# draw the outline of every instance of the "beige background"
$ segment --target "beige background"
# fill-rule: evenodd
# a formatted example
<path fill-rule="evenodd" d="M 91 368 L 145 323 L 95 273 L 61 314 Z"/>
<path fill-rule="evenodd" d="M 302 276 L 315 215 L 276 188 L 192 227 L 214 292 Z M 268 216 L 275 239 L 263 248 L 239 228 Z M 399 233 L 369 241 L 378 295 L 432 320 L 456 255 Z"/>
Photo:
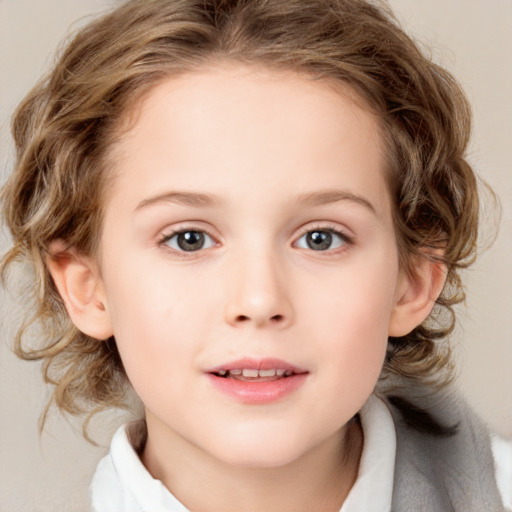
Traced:
<path fill-rule="evenodd" d="M 459 376 L 458 383 L 469 400 L 497 433 L 512 439 L 512 178 L 511 174 L 512 116 L 512 0 L 390 0 L 391 5 L 409 32 L 432 49 L 434 59 L 449 68 L 463 84 L 474 106 L 475 126 L 471 149 L 471 160 L 478 171 L 499 193 L 503 206 L 503 215 L 499 237 L 495 244 L 465 276 L 469 289 L 467 307 L 461 311 L 459 324 L 454 338 Z M 10 342 L 8 326 L 19 312 L 12 301 L 4 292 L 0 297 L 0 395 L 0 511 L 11 512 L 38 511 L 87 511 L 87 487 L 95 465 L 106 449 L 92 447 L 80 438 L 79 422 L 66 420 L 55 414 L 40 441 L 37 432 L 37 418 L 49 393 L 41 383 L 38 364 L 17 361 L 7 348 Z M 15 106 L 49 64 L 56 45 L 68 33 L 70 24 L 76 27 L 85 21 L 83 17 L 107 8 L 114 0 L 0 0 L 0 180 L 4 181 L 12 161 L 12 148 L 9 136 L 8 120 Z M 120 420 L 114 413 L 101 419 L 95 433 L 105 444 Z M 0 248 L 7 248 L 7 238 L 0 233 Z M 484 225 L 483 234 L 490 233 Z"/>

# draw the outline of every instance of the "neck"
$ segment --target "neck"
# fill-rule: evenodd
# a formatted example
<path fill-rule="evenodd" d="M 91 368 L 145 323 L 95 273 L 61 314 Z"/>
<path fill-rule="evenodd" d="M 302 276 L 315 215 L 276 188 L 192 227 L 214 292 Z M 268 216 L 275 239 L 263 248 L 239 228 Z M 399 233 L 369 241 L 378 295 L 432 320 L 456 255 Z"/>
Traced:
<path fill-rule="evenodd" d="M 358 418 L 354 420 L 322 444 L 291 463 L 280 467 L 261 468 L 233 466 L 206 454 L 196 447 L 192 447 L 182 439 L 174 439 L 172 443 L 164 442 L 157 432 L 152 436 L 152 423 L 148 417 L 148 438 L 141 457 L 143 463 L 154 478 L 160 479 L 181 503 L 191 510 L 212 511 L 276 511 L 280 512 L 310 510 L 339 511 L 356 479 L 363 442 L 362 430 Z"/>

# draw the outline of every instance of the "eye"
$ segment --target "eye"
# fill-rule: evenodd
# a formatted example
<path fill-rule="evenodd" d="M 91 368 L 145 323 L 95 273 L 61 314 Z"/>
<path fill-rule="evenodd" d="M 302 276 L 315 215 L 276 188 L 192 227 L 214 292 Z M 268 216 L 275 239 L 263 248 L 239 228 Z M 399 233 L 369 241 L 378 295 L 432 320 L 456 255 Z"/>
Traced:
<path fill-rule="evenodd" d="M 315 251 L 325 251 L 338 248 L 350 242 L 349 238 L 342 233 L 330 228 L 328 229 L 317 229 L 308 231 L 297 240 L 297 247 L 307 249 L 311 249 Z"/>
<path fill-rule="evenodd" d="M 181 230 L 165 236 L 160 242 L 160 245 L 165 245 L 177 251 L 192 252 L 198 251 L 202 249 L 206 249 L 214 246 L 215 242 L 209 235 L 202 231 L 190 230 Z"/>

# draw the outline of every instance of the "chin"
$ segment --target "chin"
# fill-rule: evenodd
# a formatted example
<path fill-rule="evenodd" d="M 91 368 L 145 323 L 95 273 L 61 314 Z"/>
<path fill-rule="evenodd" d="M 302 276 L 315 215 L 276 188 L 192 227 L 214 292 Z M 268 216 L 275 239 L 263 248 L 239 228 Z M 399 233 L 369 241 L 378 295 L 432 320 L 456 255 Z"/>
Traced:
<path fill-rule="evenodd" d="M 235 454 L 231 457 L 224 457 L 224 462 L 231 466 L 242 468 L 269 469 L 283 467 L 293 462 L 299 458 L 301 454 L 293 453 L 272 453 L 259 449 L 261 450 L 256 450 L 252 453 L 248 453 L 248 452 Z"/>
<path fill-rule="evenodd" d="M 219 445 L 215 446 L 210 452 L 217 458 L 229 465 L 236 467 L 255 468 L 275 468 L 285 466 L 297 460 L 306 453 L 307 449 L 305 441 L 297 439 L 293 436 L 265 436 L 256 434 L 250 437 L 232 437 L 224 440 L 224 445 L 226 449 L 219 450 Z"/>

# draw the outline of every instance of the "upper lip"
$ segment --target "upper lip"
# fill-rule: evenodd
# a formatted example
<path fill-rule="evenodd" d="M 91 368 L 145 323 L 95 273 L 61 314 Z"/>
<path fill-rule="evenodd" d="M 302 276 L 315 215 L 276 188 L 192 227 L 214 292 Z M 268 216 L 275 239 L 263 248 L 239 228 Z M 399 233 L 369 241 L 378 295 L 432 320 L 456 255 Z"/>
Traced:
<path fill-rule="evenodd" d="M 277 358 L 263 358 L 259 359 L 249 358 L 243 358 L 232 361 L 206 369 L 206 373 L 217 373 L 220 371 L 227 371 L 235 369 L 253 369 L 260 370 L 281 369 L 292 372 L 296 374 L 301 373 L 307 373 L 307 370 Z"/>

